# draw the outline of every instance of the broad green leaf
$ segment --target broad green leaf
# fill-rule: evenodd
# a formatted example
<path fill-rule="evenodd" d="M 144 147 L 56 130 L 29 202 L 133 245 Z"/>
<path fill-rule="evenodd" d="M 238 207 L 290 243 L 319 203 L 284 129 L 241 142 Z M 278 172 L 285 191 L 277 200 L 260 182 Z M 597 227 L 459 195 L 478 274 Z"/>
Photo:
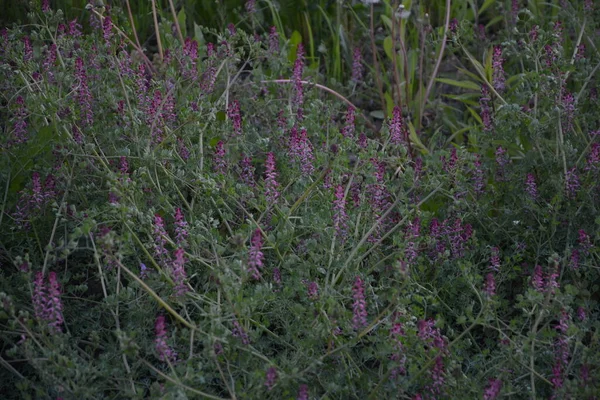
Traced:
<path fill-rule="evenodd" d="M 383 47 L 386 54 L 390 60 L 393 60 L 393 42 L 391 36 L 387 36 L 384 40 L 383 43 Z"/>
<path fill-rule="evenodd" d="M 488 8 L 493 4 L 494 4 L 496 0 L 486 0 L 483 5 L 479 8 L 479 14 L 481 14 Z"/>
<path fill-rule="evenodd" d="M 420 140 L 413 125 L 411 121 L 408 121 L 409 133 L 409 139 L 414 146 L 423 154 L 428 154 L 429 152 L 428 150 L 423 144 Z"/>
<path fill-rule="evenodd" d="M 370 116 L 376 119 L 381 119 L 381 120 L 385 119 L 383 110 L 374 110 L 369 113 Z"/>
<path fill-rule="evenodd" d="M 386 25 L 389 30 L 391 30 L 392 24 L 392 22 L 390 18 L 385 15 L 381 15 L 381 19 L 384 24 Z"/>
<path fill-rule="evenodd" d="M 186 17 L 185 8 L 182 8 L 179 12 L 177 16 L 177 19 L 184 38 L 187 37 L 186 24 Z"/>
<path fill-rule="evenodd" d="M 453 86 L 478 91 L 480 90 L 480 85 L 477 84 L 471 81 L 460 81 L 451 79 L 443 78 L 437 78 L 436 81 Z"/>
<path fill-rule="evenodd" d="M 302 38 L 301 34 L 297 31 L 294 31 L 291 36 L 290 39 L 290 49 L 288 57 L 290 63 L 294 63 L 296 59 L 297 54 L 297 50 L 298 44 L 302 42 Z"/>
<path fill-rule="evenodd" d="M 387 91 L 384 95 L 384 97 L 386 101 L 386 106 L 387 114 L 388 116 L 392 115 L 393 110 L 395 103 L 394 105 L 394 101 L 390 93 L 388 92 Z"/>

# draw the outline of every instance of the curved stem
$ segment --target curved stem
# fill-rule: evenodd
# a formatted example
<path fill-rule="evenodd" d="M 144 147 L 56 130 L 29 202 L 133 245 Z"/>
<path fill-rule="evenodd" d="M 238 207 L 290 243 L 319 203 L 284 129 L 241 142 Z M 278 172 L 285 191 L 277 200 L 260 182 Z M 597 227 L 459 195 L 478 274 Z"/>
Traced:
<path fill-rule="evenodd" d="M 430 79 L 426 90 L 425 95 L 422 101 L 421 106 L 420 118 L 422 118 L 424 108 L 427 102 L 440 66 L 442 60 L 446 45 L 446 39 L 447 33 L 449 29 L 450 16 L 451 6 L 451 0 L 446 0 L 446 13 L 444 31 L 442 44 L 440 49 L 434 70 Z"/>
<path fill-rule="evenodd" d="M 334 90 L 322 85 L 316 83 L 312 83 L 307 81 L 299 81 L 304 85 L 312 85 L 317 88 L 332 94 L 350 106 L 351 106 L 358 110 L 359 108 L 352 103 L 352 102 L 342 95 Z M 275 80 L 264 80 L 260 83 L 294 83 L 294 81 L 290 79 L 277 79 Z M 375 131 L 378 129 L 375 126 L 366 116 L 361 113 L 359 114 L 365 121 L 369 127 Z"/>

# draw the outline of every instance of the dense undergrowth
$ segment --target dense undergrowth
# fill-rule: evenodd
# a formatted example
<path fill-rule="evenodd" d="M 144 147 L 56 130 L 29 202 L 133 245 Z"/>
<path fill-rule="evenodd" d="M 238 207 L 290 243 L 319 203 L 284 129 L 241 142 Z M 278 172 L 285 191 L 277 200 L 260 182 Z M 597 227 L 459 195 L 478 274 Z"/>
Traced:
<path fill-rule="evenodd" d="M 223 32 L 204 29 L 203 36 L 217 38 L 201 46 L 193 37 L 180 41 L 175 27 L 163 23 L 160 54 L 152 59 L 136 52 L 126 33 L 108 14 L 92 13 L 94 30 L 83 36 L 77 22 L 65 20 L 61 11 L 37 10 L 30 24 L 3 29 L 0 36 L 0 83 L 2 90 L 0 281 L 0 391 L 8 398 L 88 399 L 103 398 L 443 399 L 510 398 L 595 399 L 600 390 L 598 327 L 600 122 L 596 75 L 598 68 L 597 11 L 589 1 L 558 6 L 534 1 L 526 7 L 512 1 L 503 30 L 491 33 L 464 19 L 422 34 L 425 43 L 445 58 L 433 91 L 417 69 L 419 45 L 406 51 L 411 35 L 395 37 L 407 15 L 398 12 L 389 37 L 378 42 L 380 66 L 369 65 L 368 46 L 355 48 L 353 74 L 331 89 L 318 66 L 310 66 L 298 37 L 283 41 L 276 28 L 255 34 L 231 27 Z M 376 104 L 382 94 L 381 112 L 366 112 L 355 104 Z M 436 78 L 435 57 L 428 58 L 426 76 Z"/>

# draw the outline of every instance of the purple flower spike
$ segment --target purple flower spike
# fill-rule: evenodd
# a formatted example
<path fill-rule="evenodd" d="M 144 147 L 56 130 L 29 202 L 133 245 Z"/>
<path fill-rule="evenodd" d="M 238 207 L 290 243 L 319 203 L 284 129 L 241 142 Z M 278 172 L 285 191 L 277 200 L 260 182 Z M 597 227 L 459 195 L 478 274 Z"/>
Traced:
<path fill-rule="evenodd" d="M 279 197 L 279 193 L 278 190 L 279 184 L 277 181 L 278 174 L 276 170 L 276 166 L 274 154 L 272 152 L 268 152 L 266 160 L 265 185 L 265 195 L 268 203 L 271 204 L 277 203 L 276 202 Z"/>
<path fill-rule="evenodd" d="M 364 292 L 364 283 L 360 277 L 356 276 L 352 291 L 353 291 L 353 326 L 356 331 L 367 325 L 367 314 L 365 297 Z"/>
<path fill-rule="evenodd" d="M 348 233 L 347 230 L 347 222 L 348 218 L 345 207 L 346 207 L 346 202 L 344 194 L 344 189 L 342 185 L 337 185 L 335 191 L 335 198 L 333 204 L 333 208 L 334 214 L 333 218 L 334 222 L 334 228 L 336 233 L 336 237 L 343 241 L 346 239 Z"/>
<path fill-rule="evenodd" d="M 155 350 L 157 354 L 160 361 L 173 363 L 177 361 L 177 354 L 167 343 L 167 337 L 165 315 L 159 315 L 155 322 Z"/>
<path fill-rule="evenodd" d="M 261 251 L 263 243 L 262 242 L 262 234 L 260 229 L 256 229 L 252 235 L 251 244 L 248 255 L 248 271 L 255 280 L 259 280 L 261 277 L 260 270 L 263 266 L 264 256 L 263 252 Z"/>

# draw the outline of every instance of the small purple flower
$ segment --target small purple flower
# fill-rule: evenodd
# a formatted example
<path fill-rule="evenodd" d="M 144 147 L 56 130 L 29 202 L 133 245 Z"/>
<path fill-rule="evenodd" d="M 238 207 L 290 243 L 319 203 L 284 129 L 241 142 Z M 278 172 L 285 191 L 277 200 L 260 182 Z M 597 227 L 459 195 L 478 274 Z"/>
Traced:
<path fill-rule="evenodd" d="M 494 51 L 493 55 L 492 68 L 493 72 L 492 83 L 495 90 L 499 92 L 503 92 L 505 88 L 505 73 L 503 69 L 503 65 L 502 50 L 501 46 L 494 46 Z"/>
<path fill-rule="evenodd" d="M 483 399 L 486 400 L 495 400 L 498 396 L 500 392 L 502 385 L 502 381 L 499 379 L 489 379 L 488 381 L 488 385 L 485 390 L 484 392 Z"/>
<path fill-rule="evenodd" d="M 483 169 L 483 164 L 480 157 L 477 153 L 475 160 L 473 164 L 474 165 L 473 174 L 473 184 L 474 190 L 477 195 L 482 195 L 485 191 L 485 173 Z"/>
<path fill-rule="evenodd" d="M 75 85 L 74 83 L 75 98 L 79 104 L 80 108 L 80 117 L 81 123 L 85 126 L 90 126 L 93 122 L 93 112 L 92 101 L 93 101 L 91 92 L 88 86 L 88 80 L 86 70 L 82 58 L 78 57 L 75 62 Z"/>
<path fill-rule="evenodd" d="M 578 233 L 578 243 L 581 250 L 585 255 L 589 255 L 589 250 L 593 247 L 590 235 L 584 230 L 579 228 Z"/>
<path fill-rule="evenodd" d="M 155 350 L 157 354 L 160 361 L 166 362 L 173 363 L 177 361 L 177 354 L 167 343 L 167 337 L 165 315 L 159 315 L 155 322 Z"/>
<path fill-rule="evenodd" d="M 541 265 L 536 265 L 536 266 L 533 273 L 531 282 L 535 290 L 539 292 L 543 292 L 544 288 L 543 273 Z"/>
<path fill-rule="evenodd" d="M 274 367 L 270 367 L 267 371 L 265 385 L 266 386 L 268 391 L 271 391 L 272 389 L 275 385 L 278 377 L 276 368 Z"/>
<path fill-rule="evenodd" d="M 23 61 L 25 62 L 29 61 L 33 59 L 33 47 L 32 47 L 30 38 L 26 35 L 23 39 L 24 49 Z"/>
<path fill-rule="evenodd" d="M 110 16 L 106 16 L 103 21 L 103 37 L 105 41 L 106 46 L 109 46 L 113 35 L 112 28 L 112 21 Z"/>
<path fill-rule="evenodd" d="M 265 185 L 265 195 L 268 203 L 272 204 L 276 203 L 279 196 L 278 188 L 279 186 L 277 179 L 278 174 L 276 170 L 275 156 L 272 152 L 268 152 L 266 160 Z"/>
<path fill-rule="evenodd" d="M 279 268 L 274 268 L 273 273 L 273 282 L 278 285 L 282 285 L 282 281 L 281 272 Z"/>
<path fill-rule="evenodd" d="M 499 248 L 497 247 L 492 247 L 491 251 L 490 264 L 489 268 L 493 271 L 498 272 L 499 272 L 500 266 L 500 255 Z"/>
<path fill-rule="evenodd" d="M 309 281 L 307 288 L 307 292 L 309 299 L 314 300 L 318 299 L 319 295 L 319 287 L 317 283 L 313 281 L 311 281 L 310 283 Z"/>
<path fill-rule="evenodd" d="M 27 142 L 28 138 L 27 122 L 26 119 L 29 113 L 28 112 L 25 103 L 25 101 L 22 96 L 17 96 L 15 102 L 17 107 L 14 113 L 14 118 L 12 135 L 14 139 L 13 143 L 18 144 Z"/>
<path fill-rule="evenodd" d="M 562 100 L 561 104 L 563 113 L 562 112 L 563 117 L 562 126 L 565 133 L 573 131 L 573 123 L 575 111 L 575 99 L 572 93 L 567 92 L 562 96 Z"/>
<path fill-rule="evenodd" d="M 342 185 L 338 185 L 335 189 L 335 198 L 333 204 L 333 219 L 334 223 L 335 235 L 343 242 L 346 238 L 348 233 L 347 230 L 347 224 L 348 216 L 346 212 L 346 201 L 345 196 L 344 189 Z"/>
<path fill-rule="evenodd" d="M 592 143 L 590 151 L 586 160 L 586 164 L 585 171 L 591 171 L 597 174 L 600 169 L 600 143 Z"/>
<path fill-rule="evenodd" d="M 47 13 L 51 11 L 50 4 L 50 0 L 42 0 L 42 3 L 41 8 L 42 12 Z"/>
<path fill-rule="evenodd" d="M 154 218 L 154 224 L 153 228 L 154 238 L 154 256 L 159 259 L 162 259 L 166 256 L 168 256 L 168 252 L 165 247 L 167 241 L 168 235 L 165 229 L 164 220 L 160 215 L 156 214 Z"/>
<path fill-rule="evenodd" d="M 555 289 L 559 288 L 560 286 L 558 279 L 559 278 L 558 267 L 555 267 L 551 272 L 546 278 L 545 285 L 545 289 L 551 293 L 552 295 L 555 293 Z"/>
<path fill-rule="evenodd" d="M 529 38 L 530 36 L 531 41 L 535 42 L 537 40 L 539 33 L 539 29 L 538 25 L 534 25 L 531 29 L 529 33 Z"/>
<path fill-rule="evenodd" d="M 580 306 L 577 310 L 577 316 L 579 320 L 579 321 L 583 322 L 586 321 L 587 317 L 586 312 L 584 308 Z"/>
<path fill-rule="evenodd" d="M 479 101 L 480 109 L 481 109 L 480 116 L 482 121 L 483 127 L 484 132 L 492 132 L 493 130 L 492 121 L 491 108 L 489 104 L 491 101 L 489 90 L 486 85 L 483 85 L 481 91 L 481 96 Z"/>
<path fill-rule="evenodd" d="M 275 26 L 270 27 L 269 38 L 269 53 L 271 54 L 275 54 L 279 53 L 280 48 L 279 47 L 279 35 Z"/>
<path fill-rule="evenodd" d="M 232 122 L 234 133 L 238 136 L 242 134 L 242 122 L 240 106 L 238 101 L 234 99 L 229 105 L 227 112 L 228 117 Z"/>
<path fill-rule="evenodd" d="M 519 6 L 519 1 L 517 0 L 512 0 L 511 5 L 511 15 L 512 23 L 515 24 L 517 23 L 518 15 L 520 7 Z"/>
<path fill-rule="evenodd" d="M 256 185 L 254 174 L 255 169 L 252 164 L 252 158 L 242 155 L 242 159 L 239 162 L 239 168 L 241 177 L 243 182 L 247 185 L 251 187 L 255 187 Z"/>
<path fill-rule="evenodd" d="M 240 324 L 237 320 L 234 320 L 233 323 L 234 328 L 232 330 L 232 335 L 241 339 L 241 340 L 244 345 L 248 345 L 250 344 L 250 340 L 248 335 Z"/>
<path fill-rule="evenodd" d="M 174 215 L 175 221 L 175 227 L 176 225 L 175 232 L 176 236 L 175 239 L 177 246 L 185 246 L 187 242 L 188 233 L 187 228 L 188 228 L 188 224 L 182 212 L 181 208 L 177 208 Z"/>
<path fill-rule="evenodd" d="M 496 286 L 494 274 L 490 272 L 486 276 L 486 278 L 484 284 L 484 288 L 483 290 L 486 295 L 490 297 L 494 296 L 496 293 Z"/>
<path fill-rule="evenodd" d="M 143 263 L 140 263 L 140 272 L 139 277 L 142 279 L 147 279 L 149 276 L 150 269 Z"/>
<path fill-rule="evenodd" d="M 179 155 L 184 161 L 188 160 L 190 156 L 190 152 L 182 138 L 177 138 L 177 143 L 178 147 L 177 151 Z"/>
<path fill-rule="evenodd" d="M 304 98 L 304 93 L 302 83 L 302 78 L 304 66 L 304 47 L 302 43 L 299 43 L 297 47 L 297 54 L 294 66 L 293 71 L 292 79 L 294 83 L 294 96 L 292 102 L 292 104 L 298 108 L 301 108 Z"/>
<path fill-rule="evenodd" d="M 342 129 L 341 132 L 344 137 L 351 138 L 353 137 L 355 130 L 355 109 L 353 106 L 349 106 L 345 118 L 345 125 Z"/>
<path fill-rule="evenodd" d="M 82 28 L 81 24 L 79 24 L 77 17 L 69 22 L 68 30 L 69 34 L 72 38 L 77 38 L 82 36 L 82 31 L 81 33 Z"/>
<path fill-rule="evenodd" d="M 570 261 L 569 265 L 572 270 L 576 270 L 579 269 L 580 255 L 580 253 L 578 249 L 573 249 L 571 253 Z"/>
<path fill-rule="evenodd" d="M 360 277 L 356 276 L 352 291 L 353 291 L 353 326 L 355 330 L 359 330 L 363 327 L 367 325 L 367 314 L 365 297 L 364 290 L 364 283 Z"/>
<path fill-rule="evenodd" d="M 367 137 L 365 133 L 361 133 L 358 138 L 358 139 L 357 143 L 359 147 L 363 149 L 367 147 L 368 143 L 367 141 Z"/>
<path fill-rule="evenodd" d="M 532 173 L 528 173 L 526 179 L 525 186 L 525 190 L 526 192 L 532 200 L 536 200 L 538 196 L 537 184 L 536 183 L 535 177 Z"/>
<path fill-rule="evenodd" d="M 42 272 L 37 272 L 34 284 L 32 300 L 35 316 L 47 324 L 52 334 L 63 332 L 61 326 L 64 321 L 62 313 L 63 309 L 62 302 L 60 298 L 61 294 L 60 287 L 55 271 L 48 274 L 48 284 L 46 285 Z"/>
<path fill-rule="evenodd" d="M 233 23 L 229 23 L 227 26 L 228 31 L 230 36 L 234 36 L 237 32 L 237 30 L 234 24 Z"/>
<path fill-rule="evenodd" d="M 393 110 L 393 115 L 391 120 L 389 124 L 390 136 L 390 140 L 392 144 L 403 144 L 407 143 L 408 137 L 408 132 L 405 125 L 400 107 L 395 106 Z"/>
<path fill-rule="evenodd" d="M 565 179 L 565 184 L 566 194 L 569 199 L 574 199 L 577 195 L 577 193 L 581 185 L 578 175 L 577 176 L 576 165 L 569 170 L 567 172 Z"/>
<path fill-rule="evenodd" d="M 445 369 L 443 361 L 442 356 L 438 355 L 435 360 L 435 363 L 431 371 L 432 384 L 430 389 L 433 394 L 441 394 L 443 387 L 445 383 Z"/>
<path fill-rule="evenodd" d="M 457 32 L 459 25 L 458 19 L 454 18 L 453 17 L 450 21 L 449 26 L 449 31 L 454 34 Z"/>
<path fill-rule="evenodd" d="M 213 167 L 216 173 L 223 175 L 227 173 L 227 164 L 225 158 L 225 147 L 223 141 L 219 141 L 216 146 L 214 155 L 213 160 Z"/>
<path fill-rule="evenodd" d="M 303 385 L 300 385 L 296 399 L 297 400 L 309 400 L 309 393 L 308 386 L 305 384 L 301 384 Z"/>
<path fill-rule="evenodd" d="M 184 282 L 188 278 L 184 267 L 187 260 L 185 258 L 185 251 L 180 247 L 175 250 L 173 263 L 171 272 L 175 285 L 174 292 L 175 296 L 179 297 L 184 295 L 189 289 Z"/>
<path fill-rule="evenodd" d="M 362 63 L 362 56 L 359 48 L 355 47 L 353 51 L 353 56 L 352 71 L 351 80 L 356 83 L 361 82 L 363 76 L 364 70 Z"/>
<path fill-rule="evenodd" d="M 253 234 L 251 240 L 251 246 L 249 250 L 248 257 L 248 271 L 255 280 L 259 280 L 261 276 L 259 269 L 263 268 L 264 255 L 262 251 L 262 234 L 260 229 L 256 229 Z"/>

